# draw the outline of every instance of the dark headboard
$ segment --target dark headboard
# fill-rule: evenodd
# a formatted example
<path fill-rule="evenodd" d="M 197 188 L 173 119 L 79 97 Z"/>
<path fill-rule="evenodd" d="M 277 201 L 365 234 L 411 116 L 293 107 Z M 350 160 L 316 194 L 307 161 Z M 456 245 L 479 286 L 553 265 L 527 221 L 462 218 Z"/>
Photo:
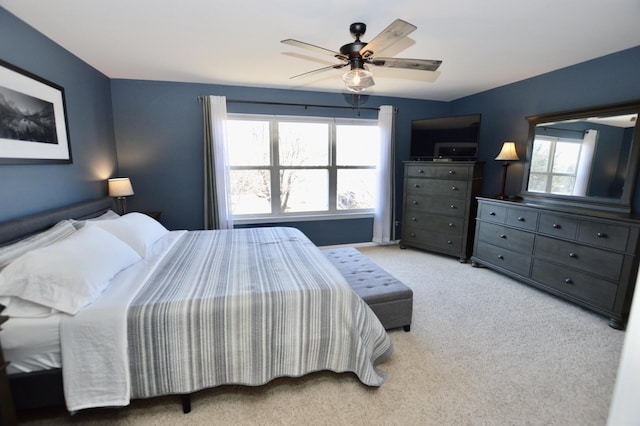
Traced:
<path fill-rule="evenodd" d="M 79 203 L 64 207 L 0 223 L 0 246 L 7 244 L 44 230 L 54 225 L 58 222 L 65 219 L 76 219 L 80 220 L 98 216 L 112 207 L 113 199 L 108 197 L 105 197 L 97 199 Z"/>

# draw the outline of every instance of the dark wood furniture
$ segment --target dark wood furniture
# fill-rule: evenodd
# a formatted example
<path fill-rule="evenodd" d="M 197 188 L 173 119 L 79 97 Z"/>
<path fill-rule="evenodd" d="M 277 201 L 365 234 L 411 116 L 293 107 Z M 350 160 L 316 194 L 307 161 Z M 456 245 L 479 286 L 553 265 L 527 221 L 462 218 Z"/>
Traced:
<path fill-rule="evenodd" d="M 478 212 L 472 266 L 483 265 L 579 305 L 609 317 L 609 323 L 613 328 L 624 329 L 628 317 L 639 264 L 638 254 L 640 239 L 640 220 L 631 216 L 587 210 L 560 208 L 555 206 L 478 198 Z"/>
<path fill-rule="evenodd" d="M 462 162 L 412 161 L 405 162 L 404 177 L 404 200 L 401 247 L 410 246 L 459 257 L 460 262 L 466 262 L 472 253 L 476 205 L 475 198 L 479 192 L 482 182 L 483 162 Z"/>
<path fill-rule="evenodd" d="M 1 344 L 0 347 L 0 424 L 4 426 L 8 426 L 17 424 L 15 410 L 7 373 L 7 367 L 8 363 L 4 359 Z M 0 325 L 7 321 L 10 318 L 4 315 L 0 315 Z M 0 305 L 0 312 L 6 308 L 4 306 Z"/>

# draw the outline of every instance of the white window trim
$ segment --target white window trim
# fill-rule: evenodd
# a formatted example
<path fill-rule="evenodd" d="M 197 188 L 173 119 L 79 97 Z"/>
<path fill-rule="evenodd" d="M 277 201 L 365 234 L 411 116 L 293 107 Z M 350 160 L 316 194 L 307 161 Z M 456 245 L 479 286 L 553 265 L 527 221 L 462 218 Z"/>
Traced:
<path fill-rule="evenodd" d="M 240 114 L 236 113 L 227 115 L 228 120 L 250 120 L 268 121 L 273 124 L 281 121 L 311 123 L 328 123 L 333 125 L 330 132 L 330 157 L 328 166 L 280 166 L 277 162 L 278 143 L 277 126 L 270 124 L 272 146 L 271 155 L 276 158 L 271 159 L 271 165 L 265 166 L 230 166 L 231 171 L 235 168 L 242 169 L 264 169 L 268 167 L 272 172 L 272 180 L 279 181 L 279 176 L 274 177 L 273 174 L 282 169 L 329 169 L 329 211 L 324 211 L 259 214 L 253 214 L 233 215 L 234 224 L 252 224 L 286 222 L 337 220 L 369 218 L 374 218 L 374 208 L 366 209 L 338 210 L 335 202 L 337 185 L 337 170 L 352 169 L 376 169 L 376 166 L 336 166 L 336 125 L 363 125 L 378 126 L 378 119 L 353 119 L 329 117 L 297 116 L 254 114 Z M 272 211 L 279 211 L 279 197 L 271 196 Z"/>

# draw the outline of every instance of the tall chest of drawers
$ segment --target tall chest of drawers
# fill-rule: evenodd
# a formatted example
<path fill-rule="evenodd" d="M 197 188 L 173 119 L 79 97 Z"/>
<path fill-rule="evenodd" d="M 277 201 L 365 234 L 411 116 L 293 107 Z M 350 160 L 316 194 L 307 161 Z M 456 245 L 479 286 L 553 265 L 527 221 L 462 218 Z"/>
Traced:
<path fill-rule="evenodd" d="M 561 211 L 543 206 L 479 198 L 475 239 L 472 261 L 473 266 L 483 265 L 504 273 L 543 290 L 609 317 L 609 324 L 615 328 L 624 328 L 628 316 L 638 270 L 638 254 L 640 239 L 640 221 L 627 217 L 604 216 L 596 213 Z"/>
<path fill-rule="evenodd" d="M 410 246 L 458 257 L 461 262 L 466 262 L 471 255 L 473 245 L 474 221 L 476 209 L 475 199 L 481 187 L 482 179 L 483 163 L 475 162 L 439 162 L 413 161 L 404 163 L 404 197 L 401 247 Z"/>

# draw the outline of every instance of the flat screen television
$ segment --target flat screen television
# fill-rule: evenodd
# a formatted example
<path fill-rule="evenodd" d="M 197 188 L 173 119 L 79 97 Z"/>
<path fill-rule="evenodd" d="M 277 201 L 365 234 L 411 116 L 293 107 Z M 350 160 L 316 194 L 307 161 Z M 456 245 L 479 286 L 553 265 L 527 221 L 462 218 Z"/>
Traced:
<path fill-rule="evenodd" d="M 440 160 L 463 161 L 473 161 L 477 159 L 478 147 L 478 141 L 480 130 L 481 114 L 447 117 L 441 118 L 412 120 L 410 154 L 412 160 Z"/>

